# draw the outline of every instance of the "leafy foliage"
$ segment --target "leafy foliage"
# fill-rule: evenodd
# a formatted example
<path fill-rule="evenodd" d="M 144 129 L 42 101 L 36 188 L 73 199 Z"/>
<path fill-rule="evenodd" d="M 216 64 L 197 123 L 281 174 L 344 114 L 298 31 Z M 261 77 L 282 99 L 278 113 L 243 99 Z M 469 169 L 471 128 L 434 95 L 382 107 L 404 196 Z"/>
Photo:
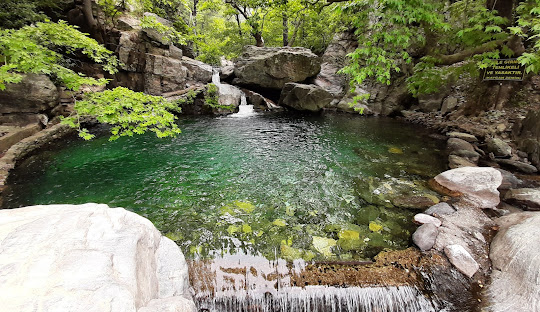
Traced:
<path fill-rule="evenodd" d="M 0 28 L 19 28 L 32 23 L 45 20 L 46 16 L 43 11 L 46 9 L 50 12 L 59 9 L 59 5 L 58 1 L 52 0 L 2 0 L 0 3 Z"/>
<path fill-rule="evenodd" d="M 10 29 L 0 30 L 0 53 L 4 64 L 0 68 L 0 90 L 5 89 L 7 83 L 15 83 L 20 81 L 23 73 L 47 74 L 71 90 L 78 90 L 83 84 L 92 85 L 104 85 L 107 81 L 103 79 L 96 79 L 84 76 L 74 71 L 68 67 L 69 57 L 81 53 L 96 62 L 102 64 L 104 69 L 110 73 L 114 73 L 119 62 L 110 51 L 65 22 L 61 21 L 57 23 L 47 22 L 39 22 L 34 26 L 26 26 L 18 30 Z"/>
<path fill-rule="evenodd" d="M 519 57 L 520 62 L 527 67 L 527 72 L 539 72 L 540 66 L 536 35 L 540 34 L 538 0 L 522 1 L 516 12 L 518 13 L 517 23 L 520 27 L 507 27 L 510 21 L 498 15 L 496 11 L 486 8 L 483 1 L 460 0 L 449 3 L 433 0 L 424 1 L 416 0 L 355 0 L 341 6 L 342 14 L 352 15 L 360 47 L 350 54 L 351 63 L 341 71 L 351 76 L 351 86 L 361 85 L 368 78 L 384 84 L 390 84 L 393 76 L 405 70 L 411 72 L 407 80 L 409 91 L 414 95 L 436 92 L 442 83 L 457 79 L 461 75 L 478 76 L 479 70 L 493 64 L 493 59 L 513 56 L 514 52 L 509 45 L 513 34 L 536 42 L 532 50 Z M 453 65 L 446 68 L 439 65 Z"/>
<path fill-rule="evenodd" d="M 75 105 L 77 115 L 63 119 L 64 123 L 79 129 L 79 135 L 85 139 L 90 139 L 95 136 L 90 134 L 87 129 L 81 128 L 80 120 L 85 117 L 94 117 L 101 123 L 112 125 L 110 140 L 115 140 L 122 136 L 132 136 L 135 134 L 140 134 L 150 131 L 154 132 L 159 138 L 174 136 L 181 132 L 175 122 L 176 117 L 168 110 L 178 110 L 177 105 L 168 101 L 161 97 L 153 96 L 139 92 L 135 92 L 123 87 L 118 87 L 113 89 L 95 93 L 87 93 L 82 101 L 78 101 Z"/>
<path fill-rule="evenodd" d="M 175 44 L 185 44 L 186 41 L 183 35 L 172 27 L 163 24 L 157 21 L 156 16 L 144 16 L 141 20 L 141 28 L 147 28 L 153 29 L 163 35 L 166 41 Z"/>

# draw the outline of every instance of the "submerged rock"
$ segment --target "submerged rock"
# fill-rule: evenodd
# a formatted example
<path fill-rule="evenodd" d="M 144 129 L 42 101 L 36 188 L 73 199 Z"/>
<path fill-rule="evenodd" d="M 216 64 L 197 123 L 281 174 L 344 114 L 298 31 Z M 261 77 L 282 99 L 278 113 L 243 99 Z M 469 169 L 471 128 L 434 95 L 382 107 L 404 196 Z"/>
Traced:
<path fill-rule="evenodd" d="M 0 270 L 2 274 L 0 278 L 0 306 L 7 311 L 36 311 L 37 307 L 44 311 L 166 311 L 196 311 L 188 290 L 188 270 L 183 254 L 175 243 L 160 234 L 150 221 L 122 208 L 112 209 L 105 205 L 86 204 L 82 205 L 63 205 L 37 206 L 0 211 Z"/>
<path fill-rule="evenodd" d="M 461 272 L 470 278 L 478 271 L 479 267 L 478 263 L 474 259 L 465 249 L 463 246 L 455 244 L 456 245 L 449 245 L 444 248 L 444 252 L 449 259 L 452 264 Z"/>
<path fill-rule="evenodd" d="M 540 243 L 540 212 L 526 212 L 513 214 L 500 218 L 497 222 L 501 228 L 491 244 L 490 258 L 493 264 L 493 270 L 491 283 L 487 289 L 490 310 L 494 312 L 519 311 L 537 311 L 540 306 L 540 286 L 538 282 L 540 278 L 540 251 L 537 247 Z"/>
<path fill-rule="evenodd" d="M 274 89 L 281 89 L 289 82 L 302 82 L 311 77 L 315 76 L 320 71 L 321 65 L 321 59 L 308 49 L 299 47 L 275 48 L 266 47 L 246 46 L 242 54 L 235 64 L 234 73 L 236 77 L 235 83 L 243 85 L 249 85 L 263 88 Z"/>
<path fill-rule="evenodd" d="M 446 171 L 433 178 L 438 184 L 451 191 L 463 194 L 460 198 L 462 202 L 479 208 L 495 208 L 500 202 L 498 188 L 502 182 L 502 176 L 500 172 L 493 168 L 485 167 L 464 167 Z"/>

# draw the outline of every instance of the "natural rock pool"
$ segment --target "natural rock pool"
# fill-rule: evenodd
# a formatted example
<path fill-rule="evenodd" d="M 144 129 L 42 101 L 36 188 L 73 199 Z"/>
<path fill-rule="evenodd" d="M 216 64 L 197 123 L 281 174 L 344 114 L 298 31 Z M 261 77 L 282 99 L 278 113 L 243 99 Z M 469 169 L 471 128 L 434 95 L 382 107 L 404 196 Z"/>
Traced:
<path fill-rule="evenodd" d="M 437 200 L 425 186 L 427 180 L 444 170 L 444 159 L 441 155 L 441 142 L 430 138 L 424 129 L 390 119 L 340 115 L 306 116 L 250 114 L 244 116 L 181 118 L 179 122 L 183 133 L 174 139 L 158 139 L 149 134 L 109 142 L 105 136 L 88 142 L 74 139 L 28 159 L 11 174 L 4 200 L 4 208 L 41 204 L 98 202 L 129 209 L 150 219 L 161 231 L 180 245 L 188 257 L 193 258 L 239 253 L 264 256 L 268 259 L 367 260 L 383 249 L 403 249 L 410 245 L 410 236 L 414 230 L 412 211 L 399 207 L 407 197 L 423 194 L 425 198 Z"/>

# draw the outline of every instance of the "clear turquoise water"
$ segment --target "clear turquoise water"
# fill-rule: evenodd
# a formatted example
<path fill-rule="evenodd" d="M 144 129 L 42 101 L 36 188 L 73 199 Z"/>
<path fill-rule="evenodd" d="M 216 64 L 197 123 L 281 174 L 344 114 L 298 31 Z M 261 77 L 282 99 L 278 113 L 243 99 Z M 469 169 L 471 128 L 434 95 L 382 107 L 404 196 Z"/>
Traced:
<path fill-rule="evenodd" d="M 31 158 L 13 172 L 4 202 L 5 209 L 38 204 L 97 202 L 128 209 L 148 218 L 163 232 L 173 239 L 191 256 L 207 256 L 218 253 L 237 253 L 261 254 L 268 257 L 331 259 L 366 259 L 385 248 L 396 249 L 407 247 L 414 227 L 410 221 L 413 213 L 405 210 L 371 205 L 358 198 L 360 182 L 374 177 L 382 181 L 411 181 L 420 187 L 425 180 L 445 170 L 440 155 L 440 142 L 430 139 L 423 129 L 394 120 L 343 115 L 309 116 L 259 115 L 248 118 L 184 118 L 179 121 L 183 133 L 175 139 L 158 139 L 149 134 L 110 142 L 104 136 L 88 142 L 75 139 Z"/>

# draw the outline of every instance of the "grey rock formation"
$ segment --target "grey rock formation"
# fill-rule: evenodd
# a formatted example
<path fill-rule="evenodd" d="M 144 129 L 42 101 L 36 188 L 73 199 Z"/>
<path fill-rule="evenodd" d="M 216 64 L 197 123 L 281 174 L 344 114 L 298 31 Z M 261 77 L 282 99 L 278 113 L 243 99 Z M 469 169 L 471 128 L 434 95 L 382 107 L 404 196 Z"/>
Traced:
<path fill-rule="evenodd" d="M 502 157 L 506 158 L 511 156 L 512 154 L 512 148 L 505 142 L 499 138 L 489 138 L 486 140 L 488 152 L 490 152 L 494 154 L 494 156 L 498 157 Z"/>
<path fill-rule="evenodd" d="M 162 236 L 149 220 L 120 208 L 111 209 L 105 205 L 86 204 L 77 206 L 67 205 L 38 206 L 0 211 L 0 269 L 3 273 L 0 277 L 0 305 L 4 311 L 98 311 L 102 312 L 143 311 L 195 311 L 195 306 L 188 291 L 188 270 L 183 254 L 175 243 Z"/>
<path fill-rule="evenodd" d="M 59 92 L 51 80 L 45 75 L 28 74 L 23 76 L 22 82 L 15 84 L 7 84 L 6 89 L 0 92 L 0 119 L 2 123 L 6 121 L 12 125 L 23 126 L 34 122 L 46 113 L 50 112 L 53 108 L 59 104 Z"/>
<path fill-rule="evenodd" d="M 490 311 L 496 312 L 519 311 L 538 311 L 540 306 L 540 271 L 539 250 L 536 246 L 540 246 L 540 213 L 536 212 L 514 213 L 496 220 L 500 229 L 491 244 L 490 256 L 493 266 L 491 283 L 487 288 L 487 293 Z"/>
<path fill-rule="evenodd" d="M 448 156 L 448 164 L 449 168 L 454 169 L 464 167 L 476 167 L 476 164 L 472 162 L 468 159 L 460 156 L 454 155 L 453 154 Z"/>
<path fill-rule="evenodd" d="M 161 34 L 152 29 L 142 29 L 136 26 L 141 22 L 131 17 L 122 23 L 121 29 L 118 44 L 116 51 L 122 66 L 120 72 L 115 75 L 114 84 L 122 86 L 138 91 L 142 91 L 154 95 L 161 95 L 165 93 L 182 90 L 195 86 L 201 87 L 212 80 L 212 67 L 202 62 L 183 56 L 182 50 L 163 39 Z M 166 25 L 171 24 L 167 20 L 157 20 Z M 133 25 L 128 28 L 127 24 Z"/>
<path fill-rule="evenodd" d="M 446 171 L 436 176 L 434 179 L 437 183 L 450 190 L 462 194 L 460 199 L 464 204 L 468 204 L 474 207 L 483 208 L 495 208 L 500 202 L 498 188 L 502 182 L 502 176 L 500 172 L 493 168 L 485 167 L 463 167 Z"/>
<path fill-rule="evenodd" d="M 474 146 L 470 143 L 462 139 L 456 138 L 449 138 L 447 142 L 447 149 L 452 152 L 453 151 L 465 150 L 468 151 L 473 152 L 475 151 Z"/>
<path fill-rule="evenodd" d="M 527 153 L 529 159 L 535 167 L 540 167 L 540 111 L 529 111 L 525 119 L 519 124 L 515 126 L 515 130 L 513 133 L 515 139 L 518 144 L 518 148 L 523 151 Z"/>
<path fill-rule="evenodd" d="M 490 262 L 488 258 L 488 248 L 485 237 L 489 234 L 485 231 L 490 227 L 495 225 L 493 221 L 481 210 L 475 207 L 459 207 L 455 213 L 438 216 L 442 221 L 434 248 L 439 251 L 443 252 L 445 248 L 450 245 L 460 245 L 466 250 L 479 265 L 485 274 L 490 266 Z"/>
<path fill-rule="evenodd" d="M 242 54 L 236 62 L 234 72 L 236 77 L 234 83 L 238 84 L 278 90 L 284 87 L 286 83 L 293 82 L 302 82 L 311 77 L 313 77 L 319 73 L 321 66 L 321 59 L 307 48 L 277 48 L 246 46 Z"/>
<path fill-rule="evenodd" d="M 457 244 L 453 245 L 449 245 L 444 248 L 444 252 L 449 259 L 452 264 L 461 272 L 470 278 L 478 271 L 479 267 L 478 263 L 474 259 L 467 251 L 463 246 Z"/>
<path fill-rule="evenodd" d="M 425 211 L 423 212 L 426 214 L 434 216 L 439 216 L 452 214 L 456 212 L 456 210 L 446 202 L 442 202 L 432 206 Z"/>
<path fill-rule="evenodd" d="M 294 83 L 287 83 L 283 88 L 278 105 L 292 108 L 296 110 L 305 111 L 318 112 L 329 104 L 332 100 L 332 95 L 321 87 L 314 85 L 309 85 Z"/>
<path fill-rule="evenodd" d="M 523 184 L 523 181 L 519 179 L 513 174 L 512 173 L 502 169 L 498 168 L 495 168 L 500 172 L 501 172 L 503 179 L 501 185 L 499 186 L 499 190 L 504 190 L 516 188 Z"/>
<path fill-rule="evenodd" d="M 456 97 L 452 96 L 447 96 L 443 101 L 441 108 L 441 114 L 444 115 L 445 115 L 453 111 L 457 108 L 458 104 L 458 100 Z"/>
<path fill-rule="evenodd" d="M 438 229 L 436 225 L 430 224 L 423 224 L 413 233 L 412 237 L 413 243 L 417 246 L 423 251 L 431 249 L 434 245 L 438 234 Z"/>
<path fill-rule="evenodd" d="M 519 171 L 525 173 L 532 174 L 538 172 L 538 171 L 537 167 L 533 166 L 533 165 L 522 162 L 509 159 L 496 159 L 495 161 L 499 164 L 507 168 Z"/>
<path fill-rule="evenodd" d="M 471 143 L 477 142 L 479 140 L 474 135 L 466 133 L 460 132 L 448 132 L 447 135 L 448 136 L 451 138 L 456 138 L 464 140 Z"/>
<path fill-rule="evenodd" d="M 530 188 L 522 188 L 520 189 L 511 189 L 507 191 L 504 197 L 504 201 L 510 204 L 521 208 L 527 210 L 540 210 L 540 189 Z"/>
<path fill-rule="evenodd" d="M 357 40 L 352 32 L 337 33 L 328 47 L 322 57 L 321 71 L 317 76 L 314 83 L 329 92 L 335 97 L 338 98 L 343 96 L 349 88 L 348 80 L 345 75 L 338 74 L 338 71 L 346 65 L 348 61 L 347 55 L 355 50 L 358 44 Z"/>
<path fill-rule="evenodd" d="M 152 40 L 158 42 L 163 45 L 167 46 L 172 43 L 170 41 L 166 36 L 166 35 L 153 28 L 143 28 L 143 32 Z M 146 17 L 153 18 L 159 23 L 165 26 L 172 27 L 173 23 L 168 20 L 164 19 L 153 13 L 145 12 L 144 15 Z"/>

